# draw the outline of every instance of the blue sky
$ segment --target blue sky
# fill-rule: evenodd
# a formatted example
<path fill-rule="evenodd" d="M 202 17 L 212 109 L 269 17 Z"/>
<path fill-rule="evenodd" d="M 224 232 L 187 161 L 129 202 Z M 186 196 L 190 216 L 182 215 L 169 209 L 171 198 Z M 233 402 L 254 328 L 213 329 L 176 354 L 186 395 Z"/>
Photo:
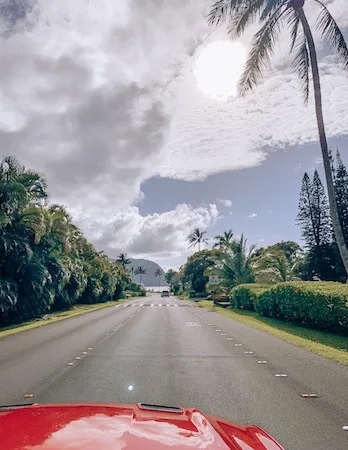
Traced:
<path fill-rule="evenodd" d="M 180 266 L 188 256 L 187 235 L 197 226 L 208 231 L 209 237 L 231 227 L 237 235 L 244 232 L 250 243 L 270 243 L 284 239 L 299 239 L 300 231 L 295 223 L 301 179 L 304 171 L 321 170 L 320 158 L 312 90 L 308 107 L 304 105 L 296 76 L 291 67 L 288 36 L 284 33 L 276 47 L 273 59 L 255 92 L 243 98 L 236 97 L 236 83 L 241 73 L 253 34 L 257 30 L 256 23 L 233 45 L 224 28 L 215 29 L 208 26 L 206 19 L 211 0 L 178 0 L 171 2 L 152 0 L 15 0 L 4 0 L 0 6 L 0 36 L 2 48 L 2 61 L 0 75 L 0 142 L 2 153 L 16 155 L 26 166 L 44 173 L 48 181 L 52 201 L 66 206 L 76 222 L 98 249 L 114 257 L 125 251 L 131 256 L 153 259 L 166 268 Z M 326 128 L 331 148 L 339 147 L 344 161 L 348 164 L 348 79 L 337 59 L 318 37 L 314 26 L 319 7 L 311 0 L 306 0 L 305 11 L 314 30 L 319 57 Z M 348 38 L 348 0 L 323 0 L 344 32 Z"/>
<path fill-rule="evenodd" d="M 160 213 L 173 209 L 179 203 L 187 202 L 195 208 L 202 204 L 215 203 L 219 205 L 219 219 L 208 230 L 210 240 L 225 230 L 232 229 L 236 235 L 244 233 L 250 243 L 256 243 L 261 246 L 285 240 L 294 240 L 301 243 L 301 231 L 296 222 L 299 194 L 303 175 L 305 171 L 312 177 L 314 170 L 318 170 L 323 183 L 325 183 L 320 150 L 317 142 L 296 147 L 270 152 L 265 162 L 258 166 L 237 171 L 223 173 L 211 176 L 199 182 L 189 182 L 166 179 L 158 177 L 146 181 L 142 187 L 144 198 L 139 205 L 141 215 Z M 339 149 L 343 161 L 348 167 L 348 136 L 330 139 L 331 148 L 335 151 Z M 223 200 L 230 200 L 232 204 L 225 207 Z"/>

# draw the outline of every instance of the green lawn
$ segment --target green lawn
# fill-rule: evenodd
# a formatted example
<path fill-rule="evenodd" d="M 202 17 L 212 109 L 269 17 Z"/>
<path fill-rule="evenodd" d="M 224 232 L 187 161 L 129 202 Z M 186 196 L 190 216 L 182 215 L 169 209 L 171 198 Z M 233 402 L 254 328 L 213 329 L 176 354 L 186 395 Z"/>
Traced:
<path fill-rule="evenodd" d="M 29 330 L 43 326 L 73 317 L 79 315 L 102 309 L 116 305 L 130 300 L 132 299 L 126 299 L 122 300 L 112 301 L 104 303 L 89 305 L 75 305 L 72 309 L 68 310 L 45 315 L 45 317 L 49 319 L 38 319 L 31 321 L 13 325 L 6 327 L 0 329 L 0 339 L 7 336 Z"/>
<path fill-rule="evenodd" d="M 348 366 L 348 337 L 322 331 L 314 330 L 290 324 L 274 319 L 264 317 L 254 312 L 226 309 L 217 307 L 216 312 L 227 317 L 234 319 L 247 325 L 267 333 L 317 354 L 325 358 L 333 360 Z M 212 309 L 212 301 L 202 301 L 197 303 L 197 306 Z"/>

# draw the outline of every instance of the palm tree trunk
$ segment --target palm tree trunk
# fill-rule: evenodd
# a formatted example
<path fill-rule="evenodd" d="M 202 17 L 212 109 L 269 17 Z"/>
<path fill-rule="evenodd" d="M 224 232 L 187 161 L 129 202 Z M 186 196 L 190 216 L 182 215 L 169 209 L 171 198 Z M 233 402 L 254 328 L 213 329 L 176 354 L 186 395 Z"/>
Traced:
<path fill-rule="evenodd" d="M 348 273 L 348 249 L 345 243 L 342 227 L 339 218 L 334 185 L 329 156 L 327 139 L 325 129 L 322 104 L 322 97 L 319 71 L 317 55 L 313 36 L 308 22 L 302 7 L 297 10 L 301 21 L 308 45 L 310 55 L 315 99 L 315 105 L 318 129 L 326 179 L 331 216 L 335 238 L 347 275 Z"/>

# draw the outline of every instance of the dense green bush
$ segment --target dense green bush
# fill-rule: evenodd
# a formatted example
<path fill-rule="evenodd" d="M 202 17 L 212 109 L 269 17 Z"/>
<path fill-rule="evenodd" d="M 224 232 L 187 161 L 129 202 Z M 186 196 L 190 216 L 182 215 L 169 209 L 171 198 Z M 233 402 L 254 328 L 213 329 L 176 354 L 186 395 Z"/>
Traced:
<path fill-rule="evenodd" d="M 263 284 L 259 284 L 253 283 L 251 284 L 243 284 L 236 287 L 232 289 L 231 294 L 231 304 L 233 307 L 245 310 L 253 311 L 256 309 L 255 304 L 260 295 L 269 289 L 270 289 L 271 285 Z"/>
<path fill-rule="evenodd" d="M 265 291 L 258 299 L 256 303 L 256 310 L 261 314 L 265 316 L 271 317 L 317 329 L 335 331 L 344 333 L 348 332 L 348 286 L 340 283 L 330 282 L 289 282 L 279 284 L 270 289 Z"/>
<path fill-rule="evenodd" d="M 105 302 L 122 297 L 125 287 L 130 283 L 128 271 L 122 265 L 112 261 L 102 252 L 98 252 L 74 224 L 70 215 L 63 206 L 47 204 L 48 194 L 46 181 L 41 175 L 25 168 L 15 158 L 5 157 L 0 162 L 0 327 L 30 320 L 52 311 L 67 309 L 78 303 L 92 304 Z"/>

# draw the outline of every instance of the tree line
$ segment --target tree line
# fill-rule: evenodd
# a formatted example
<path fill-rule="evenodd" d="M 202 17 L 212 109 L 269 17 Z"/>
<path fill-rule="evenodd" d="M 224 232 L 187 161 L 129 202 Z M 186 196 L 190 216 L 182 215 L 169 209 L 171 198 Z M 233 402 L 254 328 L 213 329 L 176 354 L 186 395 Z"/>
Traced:
<path fill-rule="evenodd" d="M 4 325 L 26 321 L 51 311 L 67 309 L 78 303 L 88 304 L 105 302 L 122 297 L 123 291 L 129 282 L 129 273 L 122 265 L 111 261 L 103 252 L 98 252 L 73 222 L 71 217 L 63 206 L 49 203 L 47 184 L 43 176 L 24 167 L 14 158 L 9 156 L 2 159 L 0 163 L 0 325 Z"/>

